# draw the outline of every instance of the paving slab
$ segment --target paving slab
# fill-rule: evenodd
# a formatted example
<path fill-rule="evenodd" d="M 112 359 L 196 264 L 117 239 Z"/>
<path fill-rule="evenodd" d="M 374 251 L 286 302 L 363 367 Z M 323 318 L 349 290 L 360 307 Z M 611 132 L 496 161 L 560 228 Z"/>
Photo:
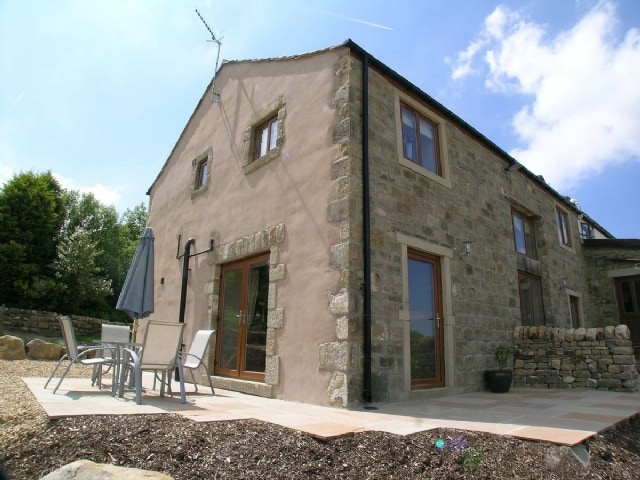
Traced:
<path fill-rule="evenodd" d="M 207 390 L 193 391 L 193 385 L 187 384 L 187 404 L 181 404 L 177 395 L 160 398 L 158 390 L 146 388 L 142 398 L 144 404 L 136 405 L 133 391 L 126 392 L 123 398 L 112 397 L 108 383 L 101 389 L 92 386 L 88 379 L 66 378 L 57 393 L 52 394 L 52 388 L 44 389 L 45 378 L 22 378 L 50 418 L 83 415 L 117 415 L 175 413 L 198 422 L 227 421 L 251 418 L 305 432 L 318 437 L 327 438 L 369 430 L 382 431 L 400 435 L 405 435 L 437 428 L 447 428 L 477 431 L 572 446 L 621 421 L 640 412 L 640 394 L 589 390 L 543 390 L 513 389 L 509 393 L 499 394 L 480 392 L 404 402 L 378 403 L 352 409 L 341 409 L 260 397 L 216 388 L 216 395 L 206 394 Z M 174 393 L 180 390 L 174 381 L 172 388 Z M 143 378 L 143 385 L 152 384 L 148 380 Z"/>

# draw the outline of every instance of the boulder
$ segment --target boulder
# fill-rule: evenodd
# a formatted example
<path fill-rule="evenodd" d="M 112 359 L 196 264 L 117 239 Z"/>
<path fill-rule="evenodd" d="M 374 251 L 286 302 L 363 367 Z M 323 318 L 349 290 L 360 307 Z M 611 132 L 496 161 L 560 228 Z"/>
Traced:
<path fill-rule="evenodd" d="M 129 480 L 145 479 L 160 480 L 173 480 L 173 478 L 163 473 L 145 470 L 115 466 L 110 464 L 99 464 L 88 460 L 82 459 L 66 465 L 53 472 L 41 478 L 40 480 L 102 480 L 106 479 Z"/>
<path fill-rule="evenodd" d="M 9 360 L 21 360 L 26 359 L 25 346 L 23 340 L 17 337 L 9 335 L 5 335 L 0 338 L 0 359 Z"/>
<path fill-rule="evenodd" d="M 26 354 L 29 359 L 35 360 L 58 361 L 64 353 L 63 347 L 53 343 L 47 342 L 41 339 L 34 339 L 26 344 Z"/>

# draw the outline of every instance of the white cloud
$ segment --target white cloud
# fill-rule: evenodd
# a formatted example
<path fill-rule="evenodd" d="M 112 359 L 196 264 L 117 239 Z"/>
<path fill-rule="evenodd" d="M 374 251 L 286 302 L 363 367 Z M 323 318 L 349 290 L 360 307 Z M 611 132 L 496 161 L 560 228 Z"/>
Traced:
<path fill-rule="evenodd" d="M 89 186 L 78 186 L 74 180 L 57 173 L 53 173 L 54 176 L 58 181 L 62 187 L 68 190 L 76 190 L 83 194 L 92 193 L 96 198 L 98 200 L 105 205 L 111 206 L 116 204 L 122 197 L 121 191 L 122 189 L 105 185 L 99 183 Z"/>
<path fill-rule="evenodd" d="M 472 66 L 474 59 L 480 59 L 486 68 L 485 86 L 497 93 L 518 93 L 524 104 L 512 121 L 520 140 L 520 146 L 510 153 L 536 174 L 542 174 L 549 183 L 561 190 L 571 188 L 584 179 L 601 171 L 608 166 L 640 157 L 640 92 L 635 79 L 640 78 L 640 29 L 631 29 L 616 38 L 618 21 L 615 6 L 604 0 L 587 13 L 570 29 L 551 35 L 544 27 L 526 19 L 518 12 L 499 6 L 486 18 L 484 30 L 459 57 L 453 68 L 453 78 L 462 78 L 475 72 Z"/>

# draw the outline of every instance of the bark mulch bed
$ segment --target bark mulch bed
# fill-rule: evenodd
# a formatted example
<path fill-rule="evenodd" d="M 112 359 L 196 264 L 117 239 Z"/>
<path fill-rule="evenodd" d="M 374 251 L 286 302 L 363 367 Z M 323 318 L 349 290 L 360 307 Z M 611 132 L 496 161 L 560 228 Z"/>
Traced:
<path fill-rule="evenodd" d="M 378 432 L 364 432 L 327 440 L 317 439 L 306 434 L 275 425 L 249 420 L 226 422 L 196 423 L 176 415 L 137 415 L 76 417 L 50 421 L 42 430 L 8 447 L 0 456 L 12 479 L 37 479 L 67 463 L 83 458 L 97 462 L 164 472 L 177 480 L 198 479 L 412 479 L 417 478 L 452 479 L 640 479 L 640 416 L 634 417 L 589 441 L 590 464 L 583 466 L 569 448 L 482 433 L 440 429 L 404 436 Z M 442 449 L 435 445 L 438 439 L 446 441 Z"/>

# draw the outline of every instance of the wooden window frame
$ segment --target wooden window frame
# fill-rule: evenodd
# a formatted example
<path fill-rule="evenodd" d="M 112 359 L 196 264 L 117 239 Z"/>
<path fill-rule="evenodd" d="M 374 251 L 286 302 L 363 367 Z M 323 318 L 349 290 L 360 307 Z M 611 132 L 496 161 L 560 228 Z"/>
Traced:
<path fill-rule="evenodd" d="M 255 127 L 253 151 L 253 161 L 257 160 L 265 156 L 277 148 L 279 123 L 278 116 L 276 113 L 266 121 Z M 267 136 L 266 145 L 266 150 L 262 153 L 262 142 L 263 132 L 266 132 Z M 276 137 L 274 139 L 274 132 Z M 274 131 L 275 126 L 275 133 Z"/>
<path fill-rule="evenodd" d="M 562 245 L 569 248 L 572 248 L 571 233 L 569 218 L 569 214 L 565 211 L 559 208 L 556 208 L 556 221 L 559 240 Z"/>
<path fill-rule="evenodd" d="M 441 154 L 440 150 L 439 127 L 438 123 L 434 121 L 427 116 L 421 113 L 415 108 L 400 100 L 400 126 L 402 137 L 402 156 L 407 160 L 416 164 L 430 172 L 441 177 L 443 176 L 443 170 Z M 433 131 L 433 145 L 435 164 L 435 171 L 424 165 L 422 161 L 423 155 L 421 142 L 417 140 L 420 136 L 420 120 L 424 121 L 432 127 Z M 415 144 L 417 149 L 415 160 L 405 154 L 405 141 L 403 127 L 403 112 L 405 111 L 413 115 L 415 120 L 416 136 Z"/>
<path fill-rule="evenodd" d="M 516 252 L 531 258 L 537 259 L 537 250 L 534 219 L 530 216 L 516 209 L 512 209 L 511 214 L 512 226 L 514 242 L 514 247 Z M 522 221 L 522 229 L 523 237 L 521 240 L 524 244 L 524 252 L 519 247 L 519 240 L 516 227 L 516 219 Z M 528 237 L 527 232 L 527 225 L 531 232 L 529 241 L 527 241 Z"/>

